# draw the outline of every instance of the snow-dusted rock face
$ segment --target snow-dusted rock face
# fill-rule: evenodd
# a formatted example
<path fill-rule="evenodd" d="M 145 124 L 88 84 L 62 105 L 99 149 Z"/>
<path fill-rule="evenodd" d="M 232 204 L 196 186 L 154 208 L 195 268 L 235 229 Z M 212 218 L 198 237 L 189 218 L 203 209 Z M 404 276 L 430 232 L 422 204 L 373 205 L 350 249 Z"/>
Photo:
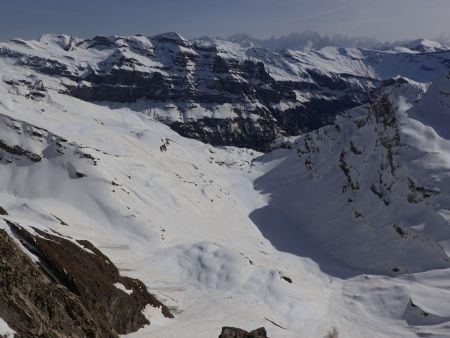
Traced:
<path fill-rule="evenodd" d="M 412 126 L 419 117 L 425 119 L 431 114 L 442 117 L 439 123 L 445 122 L 445 117 L 450 111 L 446 103 L 446 88 L 450 88 L 448 80 L 432 86 L 421 100 L 424 88 L 419 84 L 399 79 L 395 84 L 385 88 L 374 103 L 359 107 L 336 119 L 335 124 L 307 134 L 293 141 L 284 162 L 257 180 L 256 187 L 271 194 L 271 203 L 264 209 L 256 210 L 250 217 L 263 224 L 262 231 L 270 240 L 274 233 L 272 218 L 267 224 L 263 221 L 269 214 L 274 218 L 280 212 L 280 219 L 290 220 L 284 234 L 289 237 L 275 238 L 281 249 L 301 255 L 307 247 L 294 244 L 301 237 L 311 238 L 323 256 L 317 256 L 317 262 L 324 261 L 323 270 L 333 273 L 334 267 L 330 262 L 342 262 L 350 269 L 346 272 L 341 271 L 342 275 L 364 272 L 388 275 L 450 267 L 447 243 L 450 238 L 450 229 L 446 218 L 441 216 L 441 208 L 445 205 L 450 192 L 445 183 L 449 168 L 437 170 L 448 157 L 447 140 L 429 138 L 430 147 L 436 147 L 434 154 L 422 148 L 426 141 L 418 134 L 430 127 L 430 122 L 413 133 Z M 427 106 L 431 111 L 415 112 L 428 101 L 439 102 L 443 109 L 434 110 L 432 105 Z M 279 153 L 268 154 L 266 161 Z M 404 111 L 413 105 L 412 110 Z"/>
<path fill-rule="evenodd" d="M 169 125 L 180 134 L 216 145 L 231 145 L 266 150 L 268 144 L 277 137 L 297 135 L 301 132 L 316 129 L 331 122 L 338 113 L 369 101 L 371 91 L 383 84 L 379 81 L 400 75 L 421 81 L 431 81 L 448 68 L 448 53 L 430 53 L 444 50 L 427 41 L 417 42 L 418 47 L 425 45 L 426 49 L 415 48 L 402 51 L 381 51 L 351 48 L 323 47 L 317 50 L 301 51 L 288 49 L 276 52 L 236 38 L 230 41 L 206 38 L 189 41 L 175 33 L 167 33 L 149 37 L 137 35 L 129 37 L 110 37 L 98 36 L 91 39 L 79 39 L 64 35 L 43 35 L 39 41 L 25 41 L 17 39 L 0 45 L 0 62 L 5 70 L 3 81 L 29 87 L 30 95 L 42 95 L 39 90 L 51 89 L 91 102 L 100 102 L 113 108 L 125 106 L 148 115 Z M 17 78 L 16 68 L 24 69 L 25 78 Z"/>

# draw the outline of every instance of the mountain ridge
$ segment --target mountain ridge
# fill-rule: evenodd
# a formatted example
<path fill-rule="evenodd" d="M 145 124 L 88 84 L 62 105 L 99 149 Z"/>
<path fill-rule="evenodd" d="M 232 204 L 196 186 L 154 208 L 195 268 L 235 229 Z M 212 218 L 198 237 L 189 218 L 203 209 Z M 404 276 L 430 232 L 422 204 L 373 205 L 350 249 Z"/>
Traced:
<path fill-rule="evenodd" d="M 176 33 L 163 33 L 150 38 L 139 35 L 128 37 L 95 37 L 91 39 L 80 39 L 62 35 L 44 35 L 40 41 L 15 40 L 0 44 L 0 56 L 10 69 L 3 74 L 3 79 L 15 81 L 14 67 L 24 67 L 35 73 L 29 75 L 40 80 L 39 86 L 59 91 L 87 101 L 102 103 L 112 108 L 126 105 L 167 124 L 179 133 L 219 146 L 231 145 L 267 151 L 267 144 L 281 136 L 290 136 L 318 128 L 328 123 L 340 112 L 370 101 L 371 92 L 394 76 L 401 75 L 417 81 L 428 82 L 438 78 L 447 68 L 446 60 L 450 51 L 424 52 L 385 51 L 329 47 L 309 51 L 289 50 L 278 53 L 263 48 L 247 47 L 219 39 L 187 40 Z M 32 82 L 36 80 L 19 79 L 19 81 Z"/>

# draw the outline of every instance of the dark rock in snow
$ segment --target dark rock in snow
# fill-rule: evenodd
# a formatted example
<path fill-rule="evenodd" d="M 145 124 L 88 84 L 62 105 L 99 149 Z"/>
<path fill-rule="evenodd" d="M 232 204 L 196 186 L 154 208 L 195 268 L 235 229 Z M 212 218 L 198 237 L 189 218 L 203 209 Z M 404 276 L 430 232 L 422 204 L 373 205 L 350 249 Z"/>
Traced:
<path fill-rule="evenodd" d="M 142 313 L 147 304 L 160 308 L 165 317 L 173 317 L 169 310 L 151 294 L 149 294 L 144 284 L 138 280 L 122 276 L 112 262 L 89 242 L 82 240 L 76 242 L 35 229 L 33 234 L 17 224 L 7 221 L 12 232 L 29 252 L 38 257 L 38 267 L 20 249 L 4 230 L 0 235 L 1 265 L 0 316 L 22 337 L 36 337 L 45 332 L 51 337 L 60 337 L 60 334 L 84 337 L 111 337 L 136 331 L 149 322 Z M 121 284 L 130 292 L 125 292 L 115 287 L 116 282 Z"/>
<path fill-rule="evenodd" d="M 223 327 L 222 330 L 221 335 L 220 333 L 219 338 L 268 338 L 266 331 L 264 327 L 259 328 L 250 332 L 237 328 L 231 327 Z"/>
<path fill-rule="evenodd" d="M 62 337 L 63 335 L 75 337 L 96 337 L 114 338 L 119 336 L 103 321 L 95 318 L 82 303 L 80 299 L 61 285 L 52 281 L 42 270 L 37 267 L 27 254 L 25 254 L 5 230 L 0 230 L 0 317 L 4 319 L 10 327 L 14 329 L 20 338 L 49 337 Z"/>

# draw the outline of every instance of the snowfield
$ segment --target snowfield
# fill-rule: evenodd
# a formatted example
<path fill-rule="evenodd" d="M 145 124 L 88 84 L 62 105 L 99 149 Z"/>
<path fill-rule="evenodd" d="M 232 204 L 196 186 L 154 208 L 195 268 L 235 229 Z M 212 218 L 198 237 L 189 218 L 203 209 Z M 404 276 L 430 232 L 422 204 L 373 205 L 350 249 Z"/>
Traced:
<path fill-rule="evenodd" d="M 164 318 L 158 309 L 149 307 L 144 311 L 152 323 L 127 337 L 217 337 L 223 325 L 251 330 L 263 325 L 273 338 L 324 337 L 335 329 L 342 338 L 450 337 L 450 134 L 447 129 L 450 121 L 450 80 L 443 71 L 441 78 L 430 85 L 399 77 L 385 89 L 376 103 L 360 106 L 337 118 L 333 124 L 301 136 L 280 140 L 271 152 L 263 154 L 253 150 L 230 147 L 217 148 L 181 136 L 139 109 L 90 103 L 59 93 L 57 79 L 39 74 L 46 84 L 47 91 L 39 98 L 30 97 L 28 86 L 10 81 L 28 77 L 21 68 L 1 59 L 0 67 L 6 71 L 0 84 L 0 205 L 9 212 L 5 218 L 27 227 L 53 231 L 72 238 L 89 240 L 115 263 L 123 275 L 139 279 L 174 313 L 175 319 Z M 346 50 L 354 62 L 345 65 L 336 55 L 336 48 L 320 50 L 320 56 L 362 76 L 377 76 L 382 72 L 362 61 L 363 55 L 358 50 Z M 312 54 L 290 51 L 289 57 L 308 59 Z M 13 334 L 0 318 L 0 334 Z M 232 112 L 225 104 L 222 110 L 213 113 L 229 116 Z M 389 68 L 382 69 L 386 76 L 395 76 Z M 10 231 L 2 217 L 0 227 Z M 116 284 L 117 289 L 128 292 L 123 284 Z M 136 39 L 135 44 L 148 43 L 145 39 Z M 417 73 L 416 81 L 422 80 L 423 74 Z M 414 58 L 416 54 L 412 53 L 403 57 Z"/>

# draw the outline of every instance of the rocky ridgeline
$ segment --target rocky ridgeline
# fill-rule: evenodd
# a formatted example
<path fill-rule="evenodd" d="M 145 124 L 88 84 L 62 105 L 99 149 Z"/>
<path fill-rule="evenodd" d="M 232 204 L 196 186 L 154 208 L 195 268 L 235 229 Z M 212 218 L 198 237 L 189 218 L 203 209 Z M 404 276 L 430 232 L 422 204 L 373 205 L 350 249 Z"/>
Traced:
<path fill-rule="evenodd" d="M 239 45 L 209 39 L 189 41 L 174 33 L 167 33 L 148 38 L 143 36 L 121 37 L 108 37 L 98 36 L 91 39 L 78 39 L 65 36 L 43 36 L 39 42 L 16 40 L 0 46 L 0 57 L 14 64 L 28 69 L 44 79 L 29 95 L 41 96 L 47 86 L 64 93 L 88 101 L 102 101 L 111 104 L 129 104 L 144 100 L 143 107 L 137 108 L 147 112 L 156 106 L 161 108 L 154 117 L 168 124 L 180 134 L 216 145 L 231 145 L 266 150 L 269 143 L 281 135 L 297 135 L 302 131 L 315 129 L 331 121 L 337 113 L 367 101 L 369 90 L 378 80 L 357 74 L 340 74 L 317 69 L 313 66 L 303 67 L 297 56 L 287 52 L 280 54 L 259 48 L 243 49 Z M 13 85 L 18 82 L 23 86 L 36 82 L 35 78 L 18 80 L 6 78 L 2 79 Z M 46 76 L 57 79 L 57 85 L 50 80 Z M 228 112 L 223 116 L 224 104 Z"/>
<path fill-rule="evenodd" d="M 215 145 L 230 145 L 266 151 L 271 141 L 280 136 L 290 136 L 316 129 L 331 122 L 336 114 L 369 101 L 372 93 L 384 85 L 383 81 L 398 75 L 406 76 L 421 82 L 430 82 L 440 77 L 448 68 L 449 51 L 423 52 L 402 52 L 330 47 L 308 51 L 282 50 L 277 52 L 257 45 L 207 38 L 187 40 L 176 33 L 165 33 L 150 37 L 138 35 L 128 37 L 112 36 L 97 36 L 91 39 L 81 39 L 63 35 L 43 35 L 39 41 L 12 40 L 8 43 L 0 43 L 0 61 L 9 63 L 5 68 L 23 67 L 30 78 L 16 78 L 15 74 L 3 74 L 2 80 L 10 85 L 29 88 L 25 94 L 31 99 L 41 99 L 48 88 L 88 101 L 102 102 L 113 107 L 126 106 L 149 115 L 169 125 L 180 134 Z"/>

